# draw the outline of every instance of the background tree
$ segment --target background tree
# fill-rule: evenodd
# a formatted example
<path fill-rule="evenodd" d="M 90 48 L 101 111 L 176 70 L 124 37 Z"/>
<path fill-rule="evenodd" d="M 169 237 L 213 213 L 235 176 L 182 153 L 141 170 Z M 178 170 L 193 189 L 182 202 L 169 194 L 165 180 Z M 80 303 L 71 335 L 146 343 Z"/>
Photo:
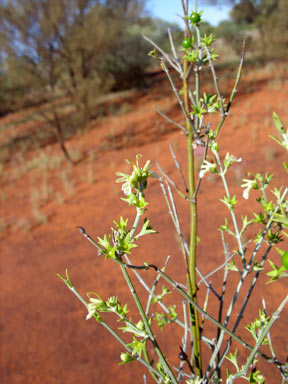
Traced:
<path fill-rule="evenodd" d="M 95 109 L 95 99 L 112 86 L 114 79 L 101 63 L 104 56 L 115 49 L 118 40 L 126 26 L 137 21 L 143 10 L 144 0 L 57 0 L 13 0 L 0 3 L 0 40 L 6 60 L 21 64 L 21 74 L 24 79 L 33 79 L 33 92 L 41 92 L 43 100 L 47 101 L 47 108 L 41 112 L 46 121 L 53 128 L 60 146 L 68 161 L 72 161 L 65 145 L 65 134 L 68 126 L 70 130 L 87 121 Z M 71 103 L 68 109 L 63 108 L 67 103 Z"/>
<path fill-rule="evenodd" d="M 285 0 L 222 0 L 206 0 L 205 2 L 214 5 L 234 4 L 230 14 L 232 21 L 239 26 L 245 24 L 253 28 L 258 31 L 259 36 L 258 40 L 261 46 L 261 54 L 263 58 L 271 59 L 276 58 L 283 58 L 287 57 L 288 42 L 287 23 L 288 14 L 287 1 Z"/>

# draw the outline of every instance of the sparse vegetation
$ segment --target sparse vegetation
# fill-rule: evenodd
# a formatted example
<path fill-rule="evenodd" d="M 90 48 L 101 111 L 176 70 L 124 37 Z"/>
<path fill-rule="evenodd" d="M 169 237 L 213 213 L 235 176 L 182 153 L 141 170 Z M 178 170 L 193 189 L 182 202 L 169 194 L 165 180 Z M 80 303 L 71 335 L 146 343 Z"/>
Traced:
<path fill-rule="evenodd" d="M 170 150 L 181 181 L 180 187 L 158 164 L 157 171 L 149 160 L 141 164 L 141 155 L 136 155 L 136 161 L 126 160 L 130 167 L 129 171 L 117 172 L 117 182 L 122 184 L 123 199 L 135 212 L 134 222 L 130 224 L 128 218 L 121 216 L 111 229 L 111 233 L 95 239 L 83 227 L 79 226 L 80 233 L 96 248 L 96 252 L 108 262 L 117 264 L 137 309 L 137 318 L 130 316 L 127 303 L 122 303 L 116 287 L 111 297 L 103 299 L 98 293 L 88 292 L 86 301 L 73 284 L 67 270 L 65 276 L 58 274 L 60 278 L 87 309 L 86 320 L 94 319 L 109 332 L 121 344 L 123 351 L 120 355 L 120 365 L 138 361 L 145 367 L 154 381 L 160 384 L 194 383 L 211 384 L 222 383 L 224 376 L 227 384 L 243 379 L 251 383 L 264 384 L 265 378 L 259 367 L 258 361 L 261 357 L 275 372 L 283 383 L 288 380 L 287 360 L 276 355 L 270 331 L 288 303 L 288 295 L 282 296 L 275 311 L 268 313 L 264 297 L 258 313 L 251 307 L 250 296 L 259 286 L 259 277 L 266 267 L 266 284 L 288 277 L 288 252 L 279 245 L 288 234 L 288 187 L 276 185 L 273 190 L 271 184 L 274 175 L 267 171 L 263 174 L 251 172 L 239 183 L 242 174 L 237 165 L 242 162 L 242 158 L 221 150 L 221 138 L 223 134 L 230 134 L 225 128 L 228 116 L 238 90 L 245 57 L 245 41 L 243 47 L 236 77 L 230 93 L 224 98 L 215 66 L 218 55 L 214 47 L 215 38 L 213 34 L 201 34 L 202 12 L 198 11 L 196 0 L 192 11 L 188 12 L 188 1 L 182 1 L 185 27 L 185 32 L 181 50 L 177 51 L 170 32 L 171 54 L 167 53 L 149 38 L 144 38 L 153 45 L 149 54 L 165 73 L 172 90 L 182 112 L 182 122 L 178 123 L 162 113 L 163 118 L 178 128 L 186 140 L 187 162 L 180 165 L 171 145 Z M 150 239 L 157 233 L 147 216 L 149 212 L 146 190 L 153 178 L 158 180 L 178 238 L 183 259 L 182 274 L 176 277 L 165 270 L 171 255 L 164 258 L 160 266 L 146 254 L 144 261 L 137 262 L 132 250 L 140 246 L 139 238 Z M 198 204 L 200 194 L 207 186 L 203 179 L 210 175 L 210 182 L 222 183 L 224 197 L 219 199 L 225 208 L 222 224 L 218 228 L 222 241 L 224 260 L 220 266 L 212 262 L 212 269 L 206 276 L 201 270 L 199 259 L 200 251 L 206 263 L 211 262 L 215 253 L 206 239 L 207 233 L 200 238 L 198 225 L 200 218 L 204 227 L 211 220 L 212 212 L 201 219 Z M 249 215 L 239 207 L 239 200 L 230 185 L 232 176 L 242 191 L 242 199 L 249 200 L 256 190 L 258 207 Z M 278 135 L 270 137 L 288 151 L 288 133 L 278 115 L 274 111 L 273 118 Z M 157 328 L 168 333 L 170 323 L 181 329 L 164 345 L 160 345 Z M 189 215 L 188 231 L 185 230 L 185 219 L 179 213 L 175 194 L 187 204 Z M 215 88 L 213 93 L 203 90 L 202 72 L 210 73 Z M 238 335 L 240 325 L 245 319 L 246 323 L 245 329 L 253 338 L 249 343 Z M 114 328 L 107 320 L 106 313 L 116 316 L 121 325 Z M 243 112 L 238 123 L 241 128 L 247 124 L 250 117 Z M 269 258 L 271 250 L 275 249 L 281 257 L 276 263 Z M 223 281 L 217 284 L 209 279 L 220 272 Z M 204 302 L 199 298 L 202 282 L 207 292 Z M 171 75 L 171 67 L 177 72 L 181 81 L 180 86 Z M 247 320 L 249 304 L 255 316 L 252 322 Z M 166 295 L 175 297 L 170 306 L 166 304 Z M 182 307 L 177 306 L 176 293 L 182 297 Z M 175 363 L 175 345 L 179 346 L 178 353 L 179 362 Z M 153 273 L 154 282 L 149 285 L 147 275 Z M 160 292 L 157 285 L 160 280 L 166 283 Z M 202 153 L 201 163 L 197 163 L 197 151 Z M 145 293 L 137 287 L 135 280 L 143 286 Z M 216 313 L 210 309 L 212 302 L 218 309 Z M 284 162 L 283 172 L 288 172 L 288 163 Z M 217 114 L 218 120 L 215 125 L 211 116 Z M 256 235 L 249 233 L 250 228 L 256 228 Z M 129 342 L 122 333 L 131 334 Z M 216 199 L 211 188 L 212 199 Z M 255 138 L 260 136 L 255 130 Z M 233 363 L 226 367 L 225 362 Z"/>
<path fill-rule="evenodd" d="M 70 79 L 65 67 L 53 94 L 32 74 L 22 72 L 24 62 L 13 57 L 0 39 L 0 112 L 0 215 L 2 303 L 1 314 L 4 326 L 0 331 L 5 350 L 1 367 L 2 380 L 28 382 L 32 376 L 36 384 L 56 377 L 59 382 L 99 383 L 141 381 L 148 384 L 154 380 L 147 372 L 158 374 L 160 384 L 168 370 L 159 365 L 151 336 L 134 334 L 138 345 L 130 332 L 123 335 L 117 326 L 135 326 L 144 333 L 139 314 L 135 309 L 119 273 L 118 252 L 142 302 L 148 298 L 147 318 L 167 361 L 179 382 L 198 382 L 190 325 L 190 307 L 177 288 L 188 289 L 184 274 L 188 269 L 182 256 L 183 244 L 188 258 L 190 254 L 189 213 L 189 186 L 185 185 L 169 148 L 169 142 L 185 179 L 187 175 L 187 117 L 182 114 L 176 94 L 172 92 L 161 63 L 165 63 L 179 96 L 184 100 L 183 76 L 179 76 L 159 50 L 156 61 L 146 54 L 154 48 L 139 35 L 145 34 L 174 59 L 168 32 L 169 26 L 179 64 L 183 62 L 183 55 L 197 49 L 197 33 L 190 48 L 182 45 L 183 33 L 178 26 L 138 15 L 127 26 L 123 26 L 112 51 L 103 50 L 103 64 L 94 62 L 97 73 L 107 74 L 107 86 L 98 91 L 97 78 L 90 76 L 77 97 L 78 109 L 71 93 L 65 95 Z M 274 58 L 279 56 L 267 47 L 266 60 L 272 51 L 273 61 L 264 61 L 255 22 L 237 24 L 232 21 L 217 27 L 199 22 L 202 37 L 211 33 L 220 38 L 211 45 L 220 56 L 213 64 L 219 83 L 220 94 L 229 102 L 242 49 L 242 37 L 247 36 L 246 60 L 241 81 L 227 119 L 216 139 L 207 134 L 208 128 L 213 134 L 222 114 L 199 111 L 201 117 L 193 115 L 193 97 L 197 96 L 195 77 L 200 62 L 190 64 L 190 103 L 186 108 L 193 123 L 199 118 L 201 140 L 208 143 L 208 153 L 204 156 L 205 148 L 193 141 L 195 182 L 201 174 L 201 184 L 197 198 L 198 218 L 197 266 L 204 278 L 197 276 L 197 303 L 205 312 L 203 316 L 197 311 L 199 318 L 204 372 L 213 353 L 205 336 L 217 346 L 220 339 L 216 326 L 211 325 L 207 313 L 217 318 L 218 300 L 212 289 L 221 291 L 223 275 L 228 275 L 222 318 L 215 319 L 224 324 L 235 284 L 243 277 L 253 248 L 251 239 L 260 240 L 256 233 L 271 217 L 271 209 L 276 207 L 281 192 L 271 188 L 287 185 L 285 146 L 286 129 L 274 115 L 278 132 L 274 133 L 272 114 L 274 110 L 286 123 L 287 64 Z M 264 324 L 286 294 L 285 277 L 287 273 L 287 202 L 275 213 L 271 231 L 267 233 L 250 269 L 234 307 L 238 308 L 244 303 L 250 282 L 255 278 L 257 283 L 235 334 L 253 347 L 260 332 L 259 321 Z M 96 312 L 123 337 L 124 345 L 111 341 L 98 322 L 79 323 L 80 310 L 70 298 L 54 276 L 57 271 L 63 272 L 67 264 L 72 281 L 84 290 L 94 289 L 102 298 L 107 308 L 113 301 L 108 298 L 116 294 L 122 307 L 128 302 L 129 314 L 118 323 L 110 321 L 111 313 Z M 158 159 L 161 169 L 155 164 L 153 170 L 160 176 L 164 192 L 162 196 L 158 180 L 149 176 L 144 198 L 149 203 L 133 235 L 133 206 L 128 207 L 120 198 L 128 198 L 129 182 L 121 188 L 110 181 L 117 169 L 132 178 L 131 163 L 122 165 L 125 158 L 134 159 L 137 153 L 143 153 L 144 158 Z M 246 380 L 270 383 L 285 381 L 285 314 L 284 310 L 267 336 L 268 345 L 262 347 L 247 372 Z M 131 266 L 119 247 L 117 228 L 113 226 L 110 244 L 116 247 L 117 259 L 104 260 L 102 242 L 99 252 L 89 245 L 83 248 L 73 226 L 84 225 L 88 239 L 96 233 L 103 240 L 111 218 L 120 218 L 130 217 L 126 228 L 136 249 L 131 249 Z M 227 172 L 227 182 L 232 198 L 235 194 L 237 202 L 234 210 L 247 263 L 242 262 L 238 242 L 230 232 L 235 230 L 229 207 L 227 211 L 228 228 L 223 217 L 225 200 L 219 163 L 211 147 L 214 139 L 219 143 L 219 159 L 224 168 L 227 152 L 235 154 L 234 162 Z M 222 383 L 228 383 L 226 368 L 234 375 L 243 372 L 250 352 L 234 340 L 222 364 Z M 216 94 L 209 65 L 204 62 L 200 72 L 200 100 Z M 60 115 L 67 150 L 73 162 L 72 168 L 57 143 L 53 123 L 53 107 Z M 266 30 L 272 34 L 267 46 L 282 46 L 285 54 L 284 32 L 275 43 L 278 23 L 272 32 L 270 22 Z M 148 356 L 142 355 L 146 368 L 135 362 L 139 355 L 133 349 L 141 346 L 146 343 Z M 158 235 L 138 236 L 145 224 L 154 225 Z M 151 264 L 175 280 L 170 287 L 163 279 Z M 273 357 L 273 345 L 282 368 L 272 360 L 268 362 L 259 353 Z M 234 310 L 226 328 L 232 330 L 239 311 Z M 84 105 L 85 91 L 91 87 L 87 97 L 91 115 L 86 114 Z M 140 275 L 148 284 L 147 296 L 138 279 Z M 257 220 L 262 222 L 250 224 L 244 233 L 245 220 Z M 140 171 L 145 167 L 145 160 L 137 159 Z M 238 29 L 234 38 L 223 32 Z M 35 7 L 52 1 L 33 1 Z M 179 237 L 179 227 L 172 231 L 176 221 L 184 235 Z M 217 381 L 217 371 L 206 379 Z M 229 340 L 228 334 L 223 341 L 221 353 Z M 124 367 L 116 362 L 127 363 L 131 358 L 131 363 Z M 269 180 L 270 172 L 275 174 L 274 180 Z M 170 205 L 167 213 L 164 206 L 167 201 Z M 270 134 L 275 136 L 277 143 L 271 141 Z M 74 61 L 78 75 L 81 68 Z M 282 231 L 282 236 L 277 239 L 277 230 Z M 270 280 L 275 286 L 264 286 Z M 1 2 L 16 4 L 18 0 Z M 138 191 L 131 185 L 136 198 Z M 237 376 L 234 383 L 243 382 Z M 190 24 L 192 35 L 195 28 Z M 268 202 L 265 206 L 264 192 Z"/>

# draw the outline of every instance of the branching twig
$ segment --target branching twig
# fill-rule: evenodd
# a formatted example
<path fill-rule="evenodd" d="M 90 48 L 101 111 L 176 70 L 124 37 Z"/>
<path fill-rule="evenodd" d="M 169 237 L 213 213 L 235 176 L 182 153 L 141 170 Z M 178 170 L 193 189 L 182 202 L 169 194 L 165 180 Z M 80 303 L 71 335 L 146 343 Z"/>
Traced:
<path fill-rule="evenodd" d="M 170 28 L 168 28 L 168 33 L 171 49 L 172 52 L 176 63 L 177 63 L 177 68 L 178 66 L 179 71 L 178 71 L 181 77 L 183 76 L 183 72 L 182 67 L 179 60 L 175 47 L 173 39 Z"/>
<path fill-rule="evenodd" d="M 168 116 L 158 109 L 157 112 L 170 123 L 174 125 L 180 129 L 183 133 L 183 134 L 187 135 L 187 132 L 185 128 L 170 118 Z"/>
<path fill-rule="evenodd" d="M 213 62 L 210 51 L 208 47 L 205 47 L 205 49 L 208 59 L 214 82 L 215 87 L 220 105 L 220 109 L 222 118 L 225 118 L 226 111 L 225 113 L 223 103 L 223 98 L 220 91 L 218 79 Z"/>
<path fill-rule="evenodd" d="M 186 193 L 189 193 L 189 190 L 186 182 L 180 165 L 175 154 L 171 142 L 169 145 L 170 151 L 175 163 L 176 168 L 178 171 Z"/>
<path fill-rule="evenodd" d="M 233 101 L 235 95 L 237 91 L 241 76 L 244 62 L 246 46 L 246 40 L 243 41 L 243 47 L 240 62 L 236 78 L 234 86 L 230 96 L 229 101 L 226 108 L 224 115 L 218 125 L 215 132 L 215 137 L 217 137 L 224 122 L 227 116 Z"/>
<path fill-rule="evenodd" d="M 177 72 L 181 74 L 180 70 L 179 69 L 179 63 L 173 59 L 164 51 L 153 41 L 149 38 L 147 36 L 143 35 L 143 38 L 156 48 L 163 56 L 167 61 Z M 182 72 L 182 67 L 181 70 Z"/>
<path fill-rule="evenodd" d="M 158 162 L 156 162 L 158 168 L 162 176 L 169 182 L 179 195 L 186 200 L 190 200 L 189 195 L 187 195 L 181 191 L 173 180 L 163 171 Z"/>
<path fill-rule="evenodd" d="M 169 70 L 164 61 L 165 60 L 161 60 L 162 67 L 165 72 L 167 76 L 171 86 L 177 99 L 180 106 L 184 114 L 186 119 L 189 123 L 191 128 L 193 131 L 194 136 L 196 143 L 202 146 L 203 146 L 203 143 L 199 136 L 199 135 L 197 131 L 194 126 L 190 116 L 188 114 L 186 110 L 183 102 L 177 90 L 173 80 L 170 74 Z"/>
<path fill-rule="evenodd" d="M 251 364 L 257 354 L 259 353 L 259 349 L 263 342 L 267 334 L 274 323 L 279 317 L 280 314 L 286 304 L 287 304 L 288 300 L 288 295 L 287 295 L 273 314 L 268 322 L 257 339 L 257 341 L 253 349 L 248 357 L 246 361 L 246 364 L 242 367 L 240 371 L 235 374 L 230 376 L 228 379 L 227 384 L 232 384 L 236 378 L 242 377 L 246 375 Z"/>

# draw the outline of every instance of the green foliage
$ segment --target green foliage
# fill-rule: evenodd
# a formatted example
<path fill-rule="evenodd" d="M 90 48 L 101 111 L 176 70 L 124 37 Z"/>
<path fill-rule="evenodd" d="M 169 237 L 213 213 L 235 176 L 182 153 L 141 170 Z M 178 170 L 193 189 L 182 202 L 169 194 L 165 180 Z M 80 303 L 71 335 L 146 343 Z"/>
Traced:
<path fill-rule="evenodd" d="M 155 315 L 155 321 L 156 321 L 159 328 L 162 329 L 163 329 L 164 326 L 170 323 L 173 323 L 177 318 L 176 305 L 170 305 L 169 308 L 169 313 L 160 313 L 156 312 Z"/>
<path fill-rule="evenodd" d="M 135 218 L 132 226 L 128 225 L 128 219 L 121 217 L 119 221 L 115 221 L 110 233 L 95 241 L 81 226 L 80 231 L 108 261 L 116 263 L 120 268 L 140 316 L 136 322 L 127 317 L 128 309 L 114 295 L 105 301 L 96 294 L 88 294 L 90 302 L 86 303 L 72 285 L 67 273 L 67 279 L 61 278 L 88 309 L 88 319 L 93 317 L 119 341 L 126 350 L 120 354 L 121 364 L 129 363 L 136 359 L 148 368 L 150 374 L 157 383 L 176 384 L 184 380 L 188 383 L 218 383 L 222 382 L 221 365 L 226 357 L 236 368 L 236 373 L 227 372 L 227 384 L 232 384 L 236 378 L 242 378 L 251 383 L 264 383 L 265 379 L 257 368 L 258 355 L 272 363 L 286 381 L 287 375 L 283 370 L 285 363 L 277 362 L 269 331 L 288 301 L 288 295 L 269 318 L 264 309 L 259 311 L 259 317 L 245 328 L 252 334 L 254 346 L 250 345 L 237 336 L 237 330 L 259 276 L 265 268 L 269 252 L 288 235 L 285 231 L 288 207 L 287 188 L 273 188 L 271 200 L 267 195 L 273 175 L 267 172 L 263 175 L 248 173 L 249 179 L 243 179 L 243 198 L 247 200 L 252 189 L 258 191 L 256 200 L 260 205 L 260 212 L 254 213 L 250 220 L 247 215 L 238 215 L 236 194 L 230 192 L 228 173 L 233 165 L 241 160 L 228 152 L 224 157 L 217 141 L 218 135 L 225 121 L 238 86 L 242 70 L 243 56 L 240 63 L 234 87 L 226 104 L 221 92 L 214 64 L 216 57 L 211 46 L 214 40 L 213 35 L 201 37 L 200 29 L 202 13 L 193 11 L 190 15 L 184 14 L 186 26 L 185 36 L 194 36 L 178 51 L 182 57 L 178 57 L 172 43 L 172 58 L 152 42 L 154 49 L 149 54 L 166 74 L 185 117 L 185 128 L 176 123 L 187 139 L 187 184 L 175 154 L 173 158 L 183 184 L 181 188 L 160 169 L 161 177 L 152 171 L 151 161 L 146 161 L 144 166 L 140 166 L 140 155 L 136 155 L 136 161 L 126 160 L 131 168 L 129 173 L 117 172 L 117 182 L 122 184 L 122 190 L 126 197 L 122 199 L 135 209 Z M 184 261 L 183 269 L 186 279 L 186 286 L 179 283 L 166 273 L 166 262 L 162 268 L 150 263 L 131 263 L 128 256 L 137 245 L 138 238 L 156 233 L 146 217 L 142 220 L 143 215 L 147 213 L 148 204 L 145 195 L 151 176 L 159 180 L 170 215 L 180 242 Z M 199 241 L 197 229 L 198 213 L 197 200 L 199 191 L 202 186 L 201 180 L 207 172 L 215 173 L 224 186 L 224 197 L 221 201 L 227 206 L 230 219 L 225 218 L 225 222 L 220 228 L 225 260 L 221 267 L 217 266 L 205 277 L 198 268 Z M 179 369 L 172 368 L 160 345 L 153 327 L 157 325 L 165 332 L 166 325 L 172 323 L 183 328 Z M 186 241 L 171 185 L 189 205 L 190 217 L 189 237 Z M 197 293 L 203 280 L 213 298 L 219 305 L 218 320 L 209 314 L 207 298 L 202 307 L 197 298 Z M 278 248 L 282 264 L 281 269 L 268 260 L 273 270 L 267 273 L 271 282 L 286 276 L 287 253 Z M 203 93 L 199 78 L 203 67 L 209 68 L 215 85 L 215 94 Z M 178 316 L 175 304 L 165 306 L 165 298 L 169 293 L 171 301 L 173 291 L 181 295 L 183 299 L 183 316 Z M 237 341 L 248 354 L 245 364 L 240 367 L 237 360 L 237 349 L 233 354 L 230 350 L 232 339 Z M 258 231 L 255 239 L 256 245 L 249 246 L 253 236 L 248 241 L 243 242 L 243 234 L 250 225 L 256 226 Z M 121 325 L 115 332 L 105 320 L 106 315 L 100 316 L 105 312 L 115 313 Z M 207 319 L 217 327 L 215 337 L 208 339 L 203 330 Z M 200 146 L 205 147 L 200 171 L 195 165 L 195 149 Z M 224 279 L 220 288 L 210 281 L 210 276 L 224 269 Z M 219 113 L 220 122 L 215 128 L 206 120 L 208 113 Z M 207 343 L 210 349 L 207 369 L 202 360 L 202 343 Z M 149 294 L 140 295 L 129 273 L 132 272 Z M 139 272 L 156 271 L 156 277 L 151 286 Z M 181 85 L 176 85 L 170 73 L 170 65 L 180 74 Z M 281 134 L 285 133 L 281 120 L 274 114 L 275 127 Z M 225 296 L 226 289 L 230 289 L 229 271 L 235 271 L 232 292 Z M 202 256 L 213 261 L 213 251 L 209 245 Z M 162 285 L 162 291 L 157 291 L 159 279 L 164 279 L 174 291 Z M 119 332 L 131 334 L 128 342 L 122 339 Z M 231 244 L 237 249 L 230 254 L 228 236 L 232 237 Z M 267 344 L 269 352 L 265 355 L 260 347 Z M 245 282 L 244 301 L 239 295 Z M 189 83 L 188 78 L 192 72 L 195 81 Z M 190 341 L 191 353 L 189 357 L 186 351 Z M 153 351 L 153 361 L 149 358 L 150 346 Z M 161 306 L 161 311 L 154 310 L 154 306 Z M 142 304 L 147 299 L 146 309 Z M 211 219 L 204 216 L 204 222 Z M 229 340 L 224 336 L 225 332 L 229 336 Z M 196 277 L 198 271 L 201 281 Z M 227 325 L 229 320 L 235 324 Z M 192 83 L 195 89 L 189 89 Z"/>
<path fill-rule="evenodd" d="M 265 327 L 268 323 L 269 319 L 266 315 L 262 310 L 259 310 L 259 318 L 256 318 L 255 321 L 245 327 L 247 329 L 254 339 L 257 344 L 259 337 L 259 336 L 263 331 Z M 268 342 L 267 338 L 264 338 L 261 343 L 263 345 L 267 344 Z"/>

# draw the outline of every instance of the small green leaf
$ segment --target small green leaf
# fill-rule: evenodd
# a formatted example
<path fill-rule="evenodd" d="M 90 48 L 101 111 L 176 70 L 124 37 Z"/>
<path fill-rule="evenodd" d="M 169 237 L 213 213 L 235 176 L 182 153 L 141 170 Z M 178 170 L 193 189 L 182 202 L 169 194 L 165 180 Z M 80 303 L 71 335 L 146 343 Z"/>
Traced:
<path fill-rule="evenodd" d="M 284 126 L 278 115 L 274 112 L 273 113 L 273 117 L 274 123 L 276 128 L 279 133 L 283 133 L 285 132 L 284 130 Z"/>
<path fill-rule="evenodd" d="M 130 343 L 126 345 L 129 346 L 132 348 L 132 356 L 137 355 L 138 355 L 140 358 L 145 347 L 145 342 L 142 340 L 135 339 L 137 338 L 133 336 L 133 341 Z"/>
<path fill-rule="evenodd" d="M 237 348 L 234 353 L 234 356 L 232 352 L 227 356 L 224 357 L 231 362 L 235 367 L 238 373 L 239 371 L 239 369 L 237 361 Z"/>
<path fill-rule="evenodd" d="M 282 215 L 280 214 L 274 213 L 273 216 L 273 221 L 280 223 L 286 228 L 288 228 L 288 216 L 283 214 Z"/>
<path fill-rule="evenodd" d="M 229 270 L 234 271 L 240 272 L 234 261 L 234 260 L 230 262 L 226 265 L 225 269 Z"/>
<path fill-rule="evenodd" d="M 162 285 L 162 293 L 153 297 L 152 302 L 155 303 L 162 301 L 165 296 L 171 293 L 171 291 L 164 285 Z"/>
<path fill-rule="evenodd" d="M 146 217 L 144 220 L 144 223 L 141 230 L 135 237 L 135 239 L 136 239 L 142 236 L 150 234 L 154 234 L 158 232 L 154 230 L 152 226 L 149 226 L 149 221 Z"/>
<path fill-rule="evenodd" d="M 286 269 L 284 268 L 286 267 L 282 266 L 279 268 L 270 260 L 268 258 L 268 261 L 271 267 L 272 267 L 272 271 L 267 272 L 267 276 L 271 277 L 266 284 L 272 283 L 273 282 L 277 280 L 284 274 Z"/>

